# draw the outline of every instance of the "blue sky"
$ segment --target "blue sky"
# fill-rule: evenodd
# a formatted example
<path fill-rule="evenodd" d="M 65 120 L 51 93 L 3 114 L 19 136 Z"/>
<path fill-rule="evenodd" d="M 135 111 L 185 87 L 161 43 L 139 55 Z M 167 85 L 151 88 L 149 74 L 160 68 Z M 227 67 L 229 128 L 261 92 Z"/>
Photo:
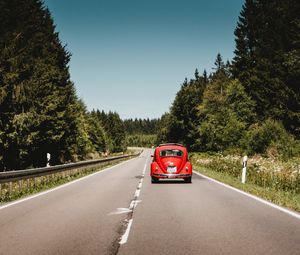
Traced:
<path fill-rule="evenodd" d="M 195 69 L 198 68 L 201 74 L 205 68 L 210 73 L 216 56 L 219 51 L 225 60 L 232 60 L 235 45 L 234 40 L 234 30 L 244 0 L 197 0 L 79 0 L 45 0 L 44 2 L 51 12 L 62 42 L 72 54 L 70 65 L 71 80 L 75 83 L 78 96 L 83 99 L 89 110 L 96 109 L 117 111 L 122 118 L 156 118 L 168 111 L 183 80 L 193 78 Z"/>

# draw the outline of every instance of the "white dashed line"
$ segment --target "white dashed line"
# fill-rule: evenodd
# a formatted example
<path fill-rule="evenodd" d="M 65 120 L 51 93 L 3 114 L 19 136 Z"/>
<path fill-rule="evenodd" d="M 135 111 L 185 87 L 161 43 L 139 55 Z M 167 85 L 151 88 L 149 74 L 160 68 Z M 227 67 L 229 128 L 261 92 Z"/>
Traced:
<path fill-rule="evenodd" d="M 134 200 L 130 203 L 129 210 L 132 211 L 134 210 L 132 209 L 135 209 L 137 205 L 137 204 L 141 202 L 141 200 Z"/>
<path fill-rule="evenodd" d="M 134 197 L 137 198 L 138 198 L 140 194 L 140 190 L 138 188 L 135 192 Z"/>
<path fill-rule="evenodd" d="M 142 183 L 141 181 L 138 185 L 138 189 L 141 189 L 142 187 Z"/>
<path fill-rule="evenodd" d="M 139 182 L 134 194 L 134 198 L 131 202 L 129 208 L 128 207 L 129 212 L 133 212 L 139 202 L 141 202 L 141 200 L 137 200 L 137 199 L 140 195 L 142 185 L 146 171 L 148 163 L 148 157 L 147 160 L 146 160 L 142 174 L 142 177 Z M 122 245 L 126 243 L 128 239 L 130 231 L 133 222 L 133 218 L 131 214 L 131 218 L 128 222 L 128 220 L 126 220 L 127 225 L 125 233 L 122 236 L 119 242 L 120 245 Z"/>
<path fill-rule="evenodd" d="M 133 219 L 130 219 L 128 223 L 127 228 L 121 239 L 119 243 L 121 245 L 126 243 L 128 239 L 130 231 L 132 225 Z"/>

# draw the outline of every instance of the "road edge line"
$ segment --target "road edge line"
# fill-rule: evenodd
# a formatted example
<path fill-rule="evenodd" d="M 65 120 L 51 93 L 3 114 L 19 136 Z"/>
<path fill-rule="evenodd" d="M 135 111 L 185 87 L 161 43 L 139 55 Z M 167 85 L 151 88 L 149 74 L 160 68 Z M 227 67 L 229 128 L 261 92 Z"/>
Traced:
<path fill-rule="evenodd" d="M 194 171 L 192 172 L 199 176 L 209 180 L 227 188 L 233 190 L 237 192 L 253 199 L 271 207 L 287 214 L 296 218 L 300 220 L 300 214 L 296 212 L 294 212 L 288 209 L 275 204 L 262 198 L 258 197 L 254 195 L 241 190 L 219 181 L 205 175 L 196 171 Z"/>
<path fill-rule="evenodd" d="M 123 164 L 138 158 L 140 157 L 137 157 L 121 162 L 119 164 L 106 168 L 86 176 L 84 176 L 78 179 L 66 183 L 50 189 L 24 198 L 11 202 L 8 203 L 2 206 L 0 206 L 0 210 L 2 210 L 4 209 L 23 202 L 33 199 L 37 197 L 42 196 L 54 191 L 64 188 L 68 186 L 86 179 L 102 173 L 112 169 Z"/>

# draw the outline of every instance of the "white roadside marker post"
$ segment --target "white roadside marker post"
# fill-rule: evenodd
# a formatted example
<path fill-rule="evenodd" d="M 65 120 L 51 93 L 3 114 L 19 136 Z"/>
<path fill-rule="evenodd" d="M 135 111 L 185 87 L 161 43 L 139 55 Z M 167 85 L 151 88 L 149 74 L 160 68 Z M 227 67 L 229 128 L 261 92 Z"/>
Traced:
<path fill-rule="evenodd" d="M 248 157 L 246 156 L 243 157 L 243 162 L 242 177 L 242 183 L 244 184 L 246 182 L 246 178 L 247 164 Z"/>
<path fill-rule="evenodd" d="M 50 163 L 51 155 L 50 153 L 47 153 L 47 163 L 46 167 L 50 167 Z"/>

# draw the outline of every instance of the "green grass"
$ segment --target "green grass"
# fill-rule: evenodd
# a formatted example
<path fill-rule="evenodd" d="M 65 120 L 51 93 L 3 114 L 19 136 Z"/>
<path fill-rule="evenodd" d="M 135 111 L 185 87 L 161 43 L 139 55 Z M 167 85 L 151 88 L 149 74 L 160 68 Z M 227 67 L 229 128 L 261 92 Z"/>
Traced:
<path fill-rule="evenodd" d="M 35 181 L 31 178 L 28 182 L 24 180 L 22 184 L 20 189 L 19 182 L 12 182 L 11 192 L 9 192 L 9 184 L 7 183 L 1 185 L 0 201 L 0 205 L 9 202 L 40 192 L 59 186 L 66 183 L 83 177 L 102 170 L 111 166 L 116 165 L 123 161 L 128 160 L 127 158 L 110 162 L 106 162 L 96 167 L 91 167 L 71 172 L 69 171 L 55 174 L 44 177 L 37 177 Z"/>
<path fill-rule="evenodd" d="M 254 171 L 252 167 L 255 163 L 257 168 L 257 163 L 252 162 L 249 167 L 248 179 L 245 184 L 241 184 L 241 176 L 242 166 L 240 160 L 236 157 L 224 157 L 217 155 L 197 154 L 192 155 L 191 159 L 194 165 L 194 168 L 199 172 L 207 176 L 249 193 L 257 196 L 281 206 L 300 212 L 300 208 L 299 175 L 291 175 L 296 170 L 290 168 L 293 163 L 287 162 L 283 165 L 288 168 L 278 172 L 274 172 L 267 168 L 266 167 L 265 162 L 259 164 L 264 171 Z M 273 166 L 278 168 L 281 162 L 272 161 Z M 296 162 L 295 168 L 299 167 Z"/>

